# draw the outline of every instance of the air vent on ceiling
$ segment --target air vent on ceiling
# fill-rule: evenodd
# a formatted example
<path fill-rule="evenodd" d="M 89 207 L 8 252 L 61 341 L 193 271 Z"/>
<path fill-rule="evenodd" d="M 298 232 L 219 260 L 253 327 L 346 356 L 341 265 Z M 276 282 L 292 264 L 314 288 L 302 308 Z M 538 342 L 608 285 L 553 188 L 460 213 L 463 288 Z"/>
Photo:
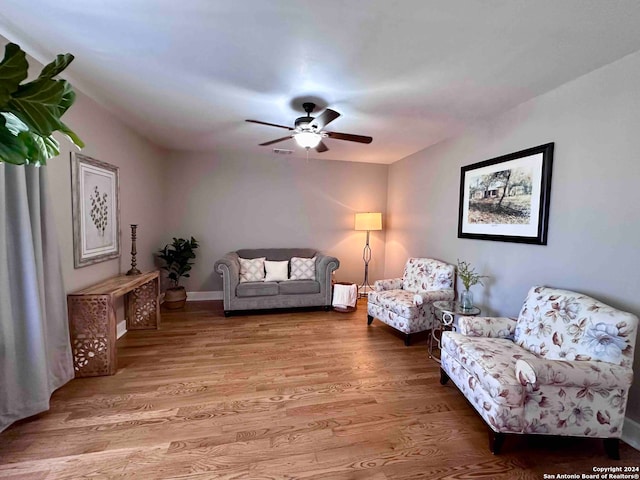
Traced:
<path fill-rule="evenodd" d="M 294 152 L 291 150 L 287 149 L 273 148 L 273 152 L 276 154 L 285 155 L 291 154 Z"/>

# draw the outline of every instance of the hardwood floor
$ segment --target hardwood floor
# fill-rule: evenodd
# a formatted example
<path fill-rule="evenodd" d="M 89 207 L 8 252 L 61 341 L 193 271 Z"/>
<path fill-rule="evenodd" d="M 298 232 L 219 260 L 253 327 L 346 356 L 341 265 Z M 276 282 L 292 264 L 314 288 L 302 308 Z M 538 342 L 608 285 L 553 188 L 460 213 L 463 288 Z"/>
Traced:
<path fill-rule="evenodd" d="M 161 330 L 130 332 L 118 342 L 119 371 L 113 376 L 74 380 L 53 394 L 50 411 L 17 423 L 0 435 L 0 479 L 159 478 L 210 479 L 357 479 L 380 480 L 425 478 L 434 479 L 542 479 L 544 473 L 591 473 L 594 466 L 640 466 L 640 452 L 622 443 L 620 462 L 606 458 L 601 440 L 515 436 L 507 438 L 500 456 L 489 453 L 486 425 L 451 382 L 445 386 L 439 385 L 439 366 L 427 357 L 426 340 L 418 337 L 412 347 L 405 347 L 402 336 L 377 320 L 367 327 L 365 302 L 355 312 L 347 314 L 319 311 L 224 317 L 220 302 L 192 302 L 180 313 L 163 312 Z"/>

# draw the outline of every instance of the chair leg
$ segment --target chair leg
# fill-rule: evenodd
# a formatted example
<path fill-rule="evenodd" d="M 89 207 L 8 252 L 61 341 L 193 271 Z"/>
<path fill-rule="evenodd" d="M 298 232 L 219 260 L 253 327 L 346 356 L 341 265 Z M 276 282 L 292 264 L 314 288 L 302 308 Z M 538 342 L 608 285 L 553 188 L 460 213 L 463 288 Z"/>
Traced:
<path fill-rule="evenodd" d="M 406 335 L 405 333 L 405 341 L 404 339 L 405 346 L 410 346 L 410 342 L 411 334 L 407 333 Z"/>
<path fill-rule="evenodd" d="M 231 311 L 225 310 L 224 312 L 224 316 L 227 317 L 229 317 L 231 315 Z"/>
<path fill-rule="evenodd" d="M 369 315 L 367 315 L 368 323 L 368 325 L 371 325 L 372 321 L 373 323 L 374 317 L 370 315 Z"/>
<path fill-rule="evenodd" d="M 441 368 L 440 369 L 440 383 L 441 385 L 445 385 L 448 381 L 450 378 L 446 372 Z"/>
<path fill-rule="evenodd" d="M 609 458 L 616 460 L 620 460 L 619 447 L 619 438 L 607 438 L 603 440 L 604 444 L 604 448 L 606 453 Z"/>
<path fill-rule="evenodd" d="M 505 438 L 505 434 L 503 433 L 493 431 L 491 428 L 488 428 L 489 442 L 489 448 L 491 452 L 495 455 L 499 455 Z"/>

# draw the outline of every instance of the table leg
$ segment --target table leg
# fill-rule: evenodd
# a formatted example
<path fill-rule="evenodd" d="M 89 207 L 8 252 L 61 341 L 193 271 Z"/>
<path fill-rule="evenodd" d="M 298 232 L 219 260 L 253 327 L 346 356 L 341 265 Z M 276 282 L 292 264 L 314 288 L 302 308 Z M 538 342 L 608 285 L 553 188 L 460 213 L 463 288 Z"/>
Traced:
<path fill-rule="evenodd" d="M 159 296 L 159 280 L 156 278 L 140 286 L 127 294 L 125 298 L 125 307 L 127 314 L 127 330 L 157 329 L 160 323 L 158 294 Z"/>
<path fill-rule="evenodd" d="M 440 358 L 434 355 L 434 343 L 437 347 L 438 351 L 441 351 L 442 347 L 441 341 L 443 332 L 447 327 L 453 328 L 454 316 L 447 312 L 442 312 L 442 321 L 437 321 L 437 326 L 435 325 L 433 326 L 429 340 L 428 350 L 429 358 L 434 360 L 439 363 L 441 362 Z"/>
<path fill-rule="evenodd" d="M 116 316 L 110 295 L 93 295 L 91 296 L 68 296 L 68 311 L 70 327 L 70 336 L 75 375 L 77 378 L 84 377 L 116 374 L 117 369 L 116 346 Z"/>

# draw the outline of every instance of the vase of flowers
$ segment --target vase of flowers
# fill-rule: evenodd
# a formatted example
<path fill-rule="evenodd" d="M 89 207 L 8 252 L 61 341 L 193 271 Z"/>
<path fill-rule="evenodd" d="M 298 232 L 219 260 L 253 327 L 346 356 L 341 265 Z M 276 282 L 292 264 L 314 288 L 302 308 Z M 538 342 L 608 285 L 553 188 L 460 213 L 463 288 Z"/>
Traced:
<path fill-rule="evenodd" d="M 482 278 L 488 278 L 488 276 L 479 275 L 471 265 L 469 262 L 458 260 L 457 261 L 457 269 L 458 275 L 464 286 L 465 290 L 462 292 L 460 300 L 461 306 L 463 310 L 471 310 L 473 307 L 473 295 L 469 288 L 472 286 L 478 284 L 485 286 L 482 282 Z"/>

